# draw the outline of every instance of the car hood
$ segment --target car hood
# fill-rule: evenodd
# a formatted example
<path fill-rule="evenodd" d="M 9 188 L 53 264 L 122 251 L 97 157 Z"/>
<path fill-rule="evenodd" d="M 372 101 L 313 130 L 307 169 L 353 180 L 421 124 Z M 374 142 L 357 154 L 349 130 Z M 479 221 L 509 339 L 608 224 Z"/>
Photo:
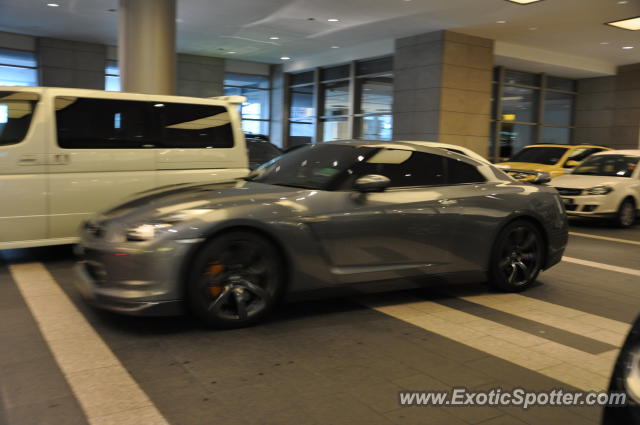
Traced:
<path fill-rule="evenodd" d="M 304 189 L 237 180 L 223 183 L 201 184 L 184 184 L 167 186 L 136 194 L 132 198 L 117 206 L 99 214 L 97 220 L 115 220 L 132 221 L 142 219 L 158 219 L 168 217 L 185 211 L 198 212 L 204 212 L 241 205 L 254 204 L 258 205 L 278 200 L 301 191 L 309 191 Z"/>
<path fill-rule="evenodd" d="M 548 185 L 555 187 L 585 189 L 597 186 L 615 186 L 624 183 L 630 179 L 622 177 L 595 176 L 591 175 L 576 175 L 570 174 L 568 175 L 561 176 L 551 181 Z"/>
<path fill-rule="evenodd" d="M 547 172 L 558 171 L 558 165 L 549 165 L 533 163 L 523 162 L 504 162 L 495 165 L 502 169 L 506 168 L 516 170 L 536 171 L 543 172 Z"/>

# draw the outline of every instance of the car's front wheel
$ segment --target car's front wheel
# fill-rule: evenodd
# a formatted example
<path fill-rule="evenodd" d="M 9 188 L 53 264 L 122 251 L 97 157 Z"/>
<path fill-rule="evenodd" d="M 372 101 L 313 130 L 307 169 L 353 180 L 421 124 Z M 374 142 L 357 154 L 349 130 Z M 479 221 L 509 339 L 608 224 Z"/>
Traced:
<path fill-rule="evenodd" d="M 214 238 L 203 247 L 192 264 L 191 275 L 188 283 L 187 294 L 188 301 L 193 312 L 208 325 L 219 328 L 231 328 L 249 326 L 265 318 L 274 307 L 282 290 L 285 276 L 282 259 L 277 248 L 268 240 L 260 235 L 245 231 L 231 231 Z"/>
<path fill-rule="evenodd" d="M 637 212 L 635 203 L 632 199 L 626 198 L 621 204 L 616 215 L 615 220 L 616 225 L 624 228 L 631 227 L 635 223 L 637 216 Z"/>
<path fill-rule="evenodd" d="M 490 284 L 503 291 L 516 292 L 523 291 L 534 283 L 542 267 L 544 250 L 544 242 L 541 233 L 534 224 L 526 220 L 516 220 L 502 229 L 495 242 L 489 269 Z"/>

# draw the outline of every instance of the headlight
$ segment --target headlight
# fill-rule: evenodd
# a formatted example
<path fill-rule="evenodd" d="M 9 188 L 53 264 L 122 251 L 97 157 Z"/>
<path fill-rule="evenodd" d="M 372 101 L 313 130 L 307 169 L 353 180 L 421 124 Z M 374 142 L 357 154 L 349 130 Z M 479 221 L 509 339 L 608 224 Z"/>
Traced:
<path fill-rule="evenodd" d="M 605 195 L 613 191 L 613 187 L 606 186 L 602 185 L 604 186 L 597 186 L 592 188 L 586 189 L 587 194 L 592 195 Z"/>
<path fill-rule="evenodd" d="M 143 224 L 133 227 L 126 229 L 126 237 L 128 241 L 147 241 L 155 238 L 158 234 L 168 230 L 174 225 L 167 223 L 157 223 L 153 224 Z"/>

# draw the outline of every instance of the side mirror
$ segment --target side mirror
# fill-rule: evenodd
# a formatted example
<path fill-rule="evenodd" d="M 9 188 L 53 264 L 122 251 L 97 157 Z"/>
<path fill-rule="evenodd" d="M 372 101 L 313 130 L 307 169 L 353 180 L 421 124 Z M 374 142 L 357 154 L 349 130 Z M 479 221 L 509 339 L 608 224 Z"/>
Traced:
<path fill-rule="evenodd" d="M 361 177 L 356 180 L 353 186 L 354 190 L 363 193 L 382 192 L 388 188 L 391 182 L 390 179 L 384 176 L 375 174 L 370 174 Z"/>
<path fill-rule="evenodd" d="M 573 168 L 577 167 L 580 163 L 581 162 L 573 160 L 569 160 L 565 162 L 565 167 L 563 168 Z"/>
<path fill-rule="evenodd" d="M 551 176 L 549 173 L 545 172 L 538 172 L 534 180 L 531 181 L 532 184 L 536 184 L 539 185 L 549 183 L 551 180 Z"/>

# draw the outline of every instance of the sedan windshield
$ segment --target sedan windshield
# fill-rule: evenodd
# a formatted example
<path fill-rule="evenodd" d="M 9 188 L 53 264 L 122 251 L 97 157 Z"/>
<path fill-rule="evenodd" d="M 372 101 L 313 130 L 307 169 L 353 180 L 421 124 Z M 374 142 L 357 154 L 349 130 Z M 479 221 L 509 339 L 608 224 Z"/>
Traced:
<path fill-rule="evenodd" d="M 602 155 L 592 156 L 575 168 L 572 174 L 583 175 L 592 175 L 616 177 L 631 177 L 638 164 L 640 157 L 636 156 L 618 155 L 608 155 Z"/>
<path fill-rule="evenodd" d="M 290 152 L 265 164 L 248 177 L 249 180 L 269 184 L 320 190 L 332 190 L 338 182 L 351 172 L 351 168 L 357 163 L 374 154 L 379 149 L 354 146 L 325 144 L 318 144 L 303 147 Z"/>
<path fill-rule="evenodd" d="M 557 164 L 566 152 L 568 148 L 562 147 L 534 147 L 530 148 L 525 148 L 511 158 L 509 162 L 522 162 L 535 163 L 547 165 L 553 165 Z"/>

